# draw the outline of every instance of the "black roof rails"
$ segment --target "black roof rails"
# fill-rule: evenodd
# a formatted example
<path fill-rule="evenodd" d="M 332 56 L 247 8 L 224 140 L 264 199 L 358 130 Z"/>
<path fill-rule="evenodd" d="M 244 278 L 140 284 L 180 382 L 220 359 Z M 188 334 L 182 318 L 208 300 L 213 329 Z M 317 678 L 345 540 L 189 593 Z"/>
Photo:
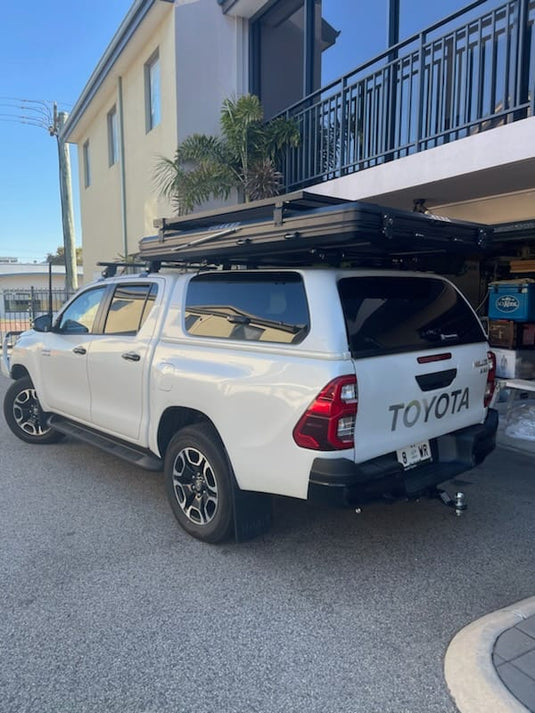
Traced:
<path fill-rule="evenodd" d="M 140 263 L 126 262 L 117 261 L 115 262 L 101 261 L 96 264 L 105 268 L 102 272 L 102 277 L 107 278 L 113 277 L 116 275 L 118 267 L 131 268 L 140 268 L 146 271 L 148 270 L 147 262 Z"/>

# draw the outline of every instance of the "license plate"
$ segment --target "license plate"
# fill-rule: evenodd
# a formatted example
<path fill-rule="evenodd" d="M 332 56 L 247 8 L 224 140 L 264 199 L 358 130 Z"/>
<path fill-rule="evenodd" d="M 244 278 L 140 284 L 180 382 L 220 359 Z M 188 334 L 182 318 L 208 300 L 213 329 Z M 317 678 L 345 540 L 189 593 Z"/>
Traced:
<path fill-rule="evenodd" d="M 401 463 L 404 468 L 409 468 L 425 461 L 431 460 L 431 453 L 429 441 L 423 441 L 397 450 L 397 459 L 399 463 Z"/>

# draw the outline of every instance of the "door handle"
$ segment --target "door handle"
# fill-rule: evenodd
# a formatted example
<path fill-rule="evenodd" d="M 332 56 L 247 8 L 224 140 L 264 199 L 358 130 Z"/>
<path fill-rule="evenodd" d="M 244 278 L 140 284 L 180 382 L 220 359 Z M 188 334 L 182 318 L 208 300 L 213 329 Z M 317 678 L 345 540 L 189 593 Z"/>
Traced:
<path fill-rule="evenodd" d="M 136 362 L 141 360 L 139 359 L 141 359 L 140 355 L 134 352 L 126 352 L 121 355 L 123 359 Z"/>
<path fill-rule="evenodd" d="M 87 350 L 83 347 L 79 346 L 72 349 L 73 353 L 81 355 L 85 355 L 87 352 Z"/>

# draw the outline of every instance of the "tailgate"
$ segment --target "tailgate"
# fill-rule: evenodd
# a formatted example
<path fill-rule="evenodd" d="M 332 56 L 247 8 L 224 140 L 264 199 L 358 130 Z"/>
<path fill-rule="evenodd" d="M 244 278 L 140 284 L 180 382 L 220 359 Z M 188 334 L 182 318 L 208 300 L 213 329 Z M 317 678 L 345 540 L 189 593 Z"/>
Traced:
<path fill-rule="evenodd" d="M 435 437 L 484 421 L 486 413 L 484 398 L 488 369 L 488 345 L 479 320 L 461 293 L 448 281 L 438 276 L 414 273 L 378 273 L 372 274 L 343 276 L 337 284 L 344 314 L 349 343 L 358 381 L 358 406 L 355 437 L 356 461 L 360 462 L 423 442 L 421 457 L 427 457 L 428 442 Z M 418 455 L 408 449 L 403 457 L 407 456 L 410 464 L 419 460 Z"/>
<path fill-rule="evenodd" d="M 355 365 L 358 384 L 358 408 L 355 430 L 355 462 L 362 462 L 383 454 L 424 442 L 464 427 L 482 422 L 487 414 L 483 403 L 487 376 L 487 349 L 485 344 L 462 345 L 448 351 L 434 352 L 414 352 L 356 360 Z M 438 361 L 426 361 L 433 357 L 439 357 Z"/>

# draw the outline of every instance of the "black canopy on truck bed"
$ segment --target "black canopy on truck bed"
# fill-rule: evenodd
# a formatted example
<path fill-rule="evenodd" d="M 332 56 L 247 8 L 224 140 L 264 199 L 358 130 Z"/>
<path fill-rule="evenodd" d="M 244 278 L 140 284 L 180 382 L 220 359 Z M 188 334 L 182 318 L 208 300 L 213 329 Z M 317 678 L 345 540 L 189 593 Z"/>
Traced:
<path fill-rule="evenodd" d="M 156 221 L 159 235 L 141 238 L 139 257 L 143 260 L 191 264 L 294 265 L 358 263 L 370 258 L 393 259 L 427 254 L 458 255 L 476 254 L 488 247 L 491 240 L 492 228 L 479 224 L 452 220 L 443 217 L 393 209 L 362 202 L 354 202 L 301 191 L 281 196 L 222 209 Z"/>

